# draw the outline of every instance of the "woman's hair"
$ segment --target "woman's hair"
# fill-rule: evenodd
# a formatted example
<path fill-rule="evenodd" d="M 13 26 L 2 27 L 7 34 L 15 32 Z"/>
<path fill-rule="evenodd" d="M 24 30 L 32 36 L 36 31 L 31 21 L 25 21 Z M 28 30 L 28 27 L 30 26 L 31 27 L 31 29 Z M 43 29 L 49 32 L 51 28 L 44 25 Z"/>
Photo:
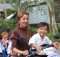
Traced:
<path fill-rule="evenodd" d="M 49 29 L 49 24 L 45 22 L 40 22 L 37 26 L 37 28 L 41 28 L 42 27 L 47 26 L 48 31 Z"/>
<path fill-rule="evenodd" d="M 24 13 L 25 14 L 29 16 L 29 13 L 25 12 L 18 12 L 17 16 L 16 20 L 17 18 L 17 23 L 19 21 L 22 16 L 23 18 Z"/>

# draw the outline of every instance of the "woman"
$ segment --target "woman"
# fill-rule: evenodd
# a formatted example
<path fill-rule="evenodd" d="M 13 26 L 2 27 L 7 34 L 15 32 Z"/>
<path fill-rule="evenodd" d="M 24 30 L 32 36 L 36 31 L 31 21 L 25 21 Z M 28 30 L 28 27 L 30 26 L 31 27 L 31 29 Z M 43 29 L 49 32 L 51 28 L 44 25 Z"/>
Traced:
<path fill-rule="evenodd" d="M 29 23 L 29 14 L 25 12 L 20 12 L 17 14 L 17 22 L 18 22 L 18 24 L 17 27 L 12 32 L 10 36 L 10 38 L 12 40 L 13 43 L 13 52 L 17 53 L 17 54 L 23 54 L 23 55 L 27 55 L 28 54 L 29 46 L 28 45 L 21 42 L 24 42 L 25 41 L 25 42 L 29 40 L 29 38 L 33 35 L 33 32 L 31 30 L 30 31 L 29 24 L 28 24 Z M 25 40 L 19 41 L 19 39 L 21 40 L 21 38 L 24 38 Z M 26 41 L 25 40 L 26 40 Z"/>

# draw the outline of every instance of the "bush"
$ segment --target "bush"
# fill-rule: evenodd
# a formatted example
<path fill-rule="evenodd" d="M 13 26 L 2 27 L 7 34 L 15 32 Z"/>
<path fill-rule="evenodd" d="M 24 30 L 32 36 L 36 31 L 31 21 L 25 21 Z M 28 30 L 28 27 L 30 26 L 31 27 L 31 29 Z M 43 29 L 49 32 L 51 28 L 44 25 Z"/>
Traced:
<path fill-rule="evenodd" d="M 37 25 L 35 24 L 34 24 L 30 25 L 30 26 L 33 32 L 36 32 Z"/>
<path fill-rule="evenodd" d="M 14 29 L 16 25 L 16 21 L 13 19 L 11 20 L 6 21 L 4 20 L 0 20 L 0 30 L 2 27 L 6 27 L 10 29 L 10 30 Z"/>
<path fill-rule="evenodd" d="M 7 16 L 18 11 L 11 9 L 10 9 L 5 10 L 7 11 Z"/>
<path fill-rule="evenodd" d="M 48 33 L 47 35 L 52 41 L 53 42 L 60 42 L 60 39 L 55 39 L 53 34 L 52 33 Z"/>
<path fill-rule="evenodd" d="M 60 34 L 60 24 L 57 25 L 58 29 L 58 30 Z"/>

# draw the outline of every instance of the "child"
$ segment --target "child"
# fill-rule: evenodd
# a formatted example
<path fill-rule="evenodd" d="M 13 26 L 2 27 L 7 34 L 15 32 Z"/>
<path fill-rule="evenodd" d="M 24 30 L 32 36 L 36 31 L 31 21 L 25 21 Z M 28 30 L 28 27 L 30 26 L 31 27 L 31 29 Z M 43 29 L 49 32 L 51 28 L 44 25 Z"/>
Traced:
<path fill-rule="evenodd" d="M 12 43 L 9 39 L 9 29 L 7 28 L 2 28 L 1 33 L 2 38 L 0 42 L 0 47 L 1 45 L 0 49 L 1 47 L 0 53 L 2 53 L 3 57 L 7 57 L 11 55 L 14 55 L 14 53 L 12 53 Z"/>
<path fill-rule="evenodd" d="M 41 45 L 46 44 L 53 45 L 57 48 L 58 47 L 58 43 L 57 42 L 53 43 L 52 42 L 46 35 L 48 31 L 49 28 L 48 23 L 44 22 L 42 22 L 38 24 L 37 27 L 37 34 L 33 35 L 30 39 L 29 41 L 29 45 L 37 50 L 37 52 L 40 52 L 41 48 L 42 49 Z"/>

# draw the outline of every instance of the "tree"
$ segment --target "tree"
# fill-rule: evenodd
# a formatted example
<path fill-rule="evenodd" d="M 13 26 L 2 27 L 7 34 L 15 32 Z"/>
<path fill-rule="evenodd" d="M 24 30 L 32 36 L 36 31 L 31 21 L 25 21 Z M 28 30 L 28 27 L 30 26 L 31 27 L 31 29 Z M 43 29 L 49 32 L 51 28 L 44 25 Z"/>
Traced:
<path fill-rule="evenodd" d="M 6 0 L 3 0 L 4 8 L 4 10 L 5 20 L 7 16 L 6 7 L 5 9 Z"/>
<path fill-rule="evenodd" d="M 37 4 L 38 0 L 32 0 L 34 1 L 30 0 L 17 0 L 15 1 L 14 1 L 12 5 L 13 5 L 13 7 L 18 11 L 16 12 L 22 11 L 26 11 L 26 10 L 29 4 L 30 5 L 33 1 L 33 3 Z"/>
<path fill-rule="evenodd" d="M 54 4 L 54 0 L 50 1 L 51 0 L 47 0 L 47 4 L 50 12 L 50 28 L 52 33 L 53 31 L 53 34 L 58 33 L 57 24 L 56 25 L 55 14 L 55 8 L 56 10 L 55 5 L 57 4 Z"/>

